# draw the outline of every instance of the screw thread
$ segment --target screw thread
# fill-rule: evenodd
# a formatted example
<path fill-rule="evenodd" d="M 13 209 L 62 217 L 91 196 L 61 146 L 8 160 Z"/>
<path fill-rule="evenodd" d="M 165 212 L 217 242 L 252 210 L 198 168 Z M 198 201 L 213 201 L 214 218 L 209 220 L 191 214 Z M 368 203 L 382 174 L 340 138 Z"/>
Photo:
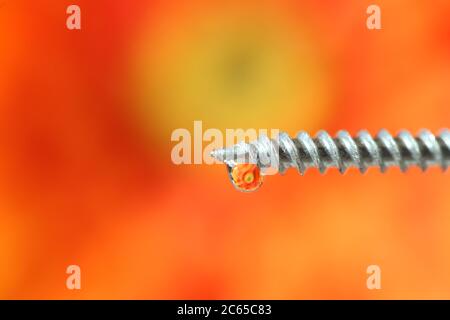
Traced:
<path fill-rule="evenodd" d="M 427 130 L 422 130 L 415 138 L 407 131 L 401 131 L 395 138 L 387 130 L 381 130 L 374 139 L 367 131 L 362 131 L 354 138 L 346 131 L 339 131 L 334 139 L 326 131 L 320 131 L 313 140 L 306 132 L 299 132 L 296 138 L 292 139 L 283 132 L 278 139 L 280 150 L 280 165 L 279 169 L 281 172 L 290 167 L 295 167 L 303 174 L 309 167 L 317 167 L 322 174 L 328 168 L 337 166 L 342 174 L 350 167 L 357 167 L 361 172 L 365 172 L 368 167 L 378 166 L 383 173 L 390 166 L 399 166 L 403 172 L 410 166 L 417 165 L 423 170 L 432 165 L 439 165 L 445 170 L 450 162 L 450 134 L 449 130 L 443 130 L 437 137 Z"/>
<path fill-rule="evenodd" d="M 302 175 L 308 168 L 318 168 L 322 174 L 330 167 L 337 167 L 342 174 L 350 167 L 357 167 L 361 172 L 365 172 L 369 167 L 378 166 L 383 173 L 388 167 L 399 166 L 403 172 L 413 165 L 417 165 L 424 171 L 430 166 L 440 166 L 445 171 L 450 164 L 450 130 L 444 129 L 436 136 L 427 130 L 422 130 L 415 138 L 407 131 L 401 131 L 395 138 L 387 130 L 382 130 L 373 138 L 365 129 L 353 137 L 346 131 L 339 131 L 334 139 L 325 131 L 321 131 L 313 138 L 307 133 L 303 131 L 299 132 L 295 138 L 291 138 L 287 133 L 281 132 L 277 139 L 270 139 L 266 136 L 262 136 L 257 140 L 249 144 L 241 143 L 230 148 L 220 150 L 212 156 L 230 165 L 241 162 L 255 163 L 262 169 L 274 167 L 281 173 L 291 167 L 297 168 Z M 242 160 L 236 162 L 236 158 Z"/>

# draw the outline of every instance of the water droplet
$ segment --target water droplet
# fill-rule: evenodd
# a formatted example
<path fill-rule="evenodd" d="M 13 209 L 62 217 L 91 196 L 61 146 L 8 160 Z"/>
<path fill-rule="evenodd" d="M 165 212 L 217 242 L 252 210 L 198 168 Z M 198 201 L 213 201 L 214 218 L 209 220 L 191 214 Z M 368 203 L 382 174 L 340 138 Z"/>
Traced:
<path fill-rule="evenodd" d="M 228 166 L 228 171 L 230 179 L 236 189 L 243 192 L 249 192 L 256 191 L 261 185 L 263 181 L 263 176 L 261 175 L 260 168 L 255 164 L 238 164 L 234 166 Z"/>

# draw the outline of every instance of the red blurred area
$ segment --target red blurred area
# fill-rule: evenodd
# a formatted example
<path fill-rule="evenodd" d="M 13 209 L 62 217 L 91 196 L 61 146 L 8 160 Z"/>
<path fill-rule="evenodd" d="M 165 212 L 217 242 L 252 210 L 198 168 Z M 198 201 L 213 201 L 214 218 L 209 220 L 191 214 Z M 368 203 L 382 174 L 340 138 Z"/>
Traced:
<path fill-rule="evenodd" d="M 136 65 L 136 41 L 148 32 L 149 46 L 156 48 L 164 38 L 166 28 L 179 30 L 190 17 L 210 19 L 216 11 L 254 10 L 263 4 L 257 2 L 244 6 L 235 1 L 210 6 L 207 1 L 105 1 L 75 1 L 82 9 L 82 30 L 70 31 L 65 28 L 66 8 L 72 1 L 1 1 L 0 10 L 0 298 L 127 298 L 239 299 L 244 298 L 450 298 L 450 206 L 448 174 L 432 168 L 425 174 L 414 168 L 404 175 L 394 168 L 384 175 L 374 170 L 363 175 L 351 170 L 343 177 L 333 170 L 324 176 L 309 171 L 303 178 L 295 172 L 269 178 L 259 192 L 247 195 L 233 190 L 222 167 L 202 165 L 173 165 L 169 157 L 173 143 L 167 134 L 177 126 L 157 117 L 162 106 L 157 99 L 145 101 L 149 116 L 142 121 L 131 66 Z M 435 132 L 450 125 L 450 20 L 450 5 L 445 1 L 378 1 L 382 11 L 382 30 L 370 31 L 365 28 L 367 1 L 266 1 L 297 19 L 294 25 L 310 36 L 322 70 L 321 81 L 327 83 L 326 102 L 310 108 L 323 108 L 316 120 L 297 119 L 310 130 L 327 129 L 331 132 L 344 128 L 354 133 L 363 127 L 374 133 L 384 127 L 394 132 L 404 128 L 414 132 L 425 126 Z M 82 290 L 69 291 L 65 286 L 67 265 L 78 264 L 82 271 Z M 366 268 L 373 263 L 382 268 L 382 290 L 369 291 L 366 287 Z M 286 130 L 292 131 L 291 109 L 286 111 Z M 217 112 L 212 106 L 199 114 L 206 119 Z"/>

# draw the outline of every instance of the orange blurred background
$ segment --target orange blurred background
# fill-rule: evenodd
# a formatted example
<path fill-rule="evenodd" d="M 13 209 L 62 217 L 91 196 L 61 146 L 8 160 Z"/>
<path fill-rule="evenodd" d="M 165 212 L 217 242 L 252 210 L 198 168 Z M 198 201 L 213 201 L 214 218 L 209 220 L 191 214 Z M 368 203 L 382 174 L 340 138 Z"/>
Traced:
<path fill-rule="evenodd" d="M 230 184 L 223 165 L 174 165 L 171 161 L 171 132 L 178 128 L 193 128 L 193 120 L 202 120 L 205 128 L 278 128 L 288 132 L 348 129 L 353 134 L 364 128 L 375 134 L 381 127 L 392 131 L 428 128 L 434 132 L 450 124 L 450 5 L 449 1 L 312 1 L 230 1 L 96 0 L 57 1 L 5 0 L 0 2 L 0 298 L 13 299 L 295 299 L 450 298 L 450 179 L 436 167 L 424 174 L 416 167 L 403 174 L 395 168 L 382 175 L 376 168 L 363 176 L 355 169 L 342 176 L 335 169 L 322 176 L 313 169 L 302 177 L 292 169 L 284 176 L 267 177 L 265 185 L 255 194 L 237 193 Z M 374 2 L 381 7 L 382 31 L 366 29 L 367 7 Z M 382 269 L 381 290 L 366 289 L 366 268 L 374 263 Z M 66 289 L 66 268 L 73 263 L 81 267 L 81 290 Z M 81 7 L 81 30 L 66 29 L 66 8 L 74 3 Z"/>

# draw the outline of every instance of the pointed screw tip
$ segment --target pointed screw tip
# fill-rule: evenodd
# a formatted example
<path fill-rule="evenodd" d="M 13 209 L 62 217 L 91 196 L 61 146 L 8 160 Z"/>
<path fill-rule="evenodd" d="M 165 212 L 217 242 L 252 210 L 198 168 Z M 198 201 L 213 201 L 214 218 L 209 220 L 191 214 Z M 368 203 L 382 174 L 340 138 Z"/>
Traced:
<path fill-rule="evenodd" d="M 224 153 L 225 153 L 224 149 L 214 149 L 214 150 L 210 152 L 210 156 L 215 159 L 219 161 L 223 162 L 224 158 Z"/>

